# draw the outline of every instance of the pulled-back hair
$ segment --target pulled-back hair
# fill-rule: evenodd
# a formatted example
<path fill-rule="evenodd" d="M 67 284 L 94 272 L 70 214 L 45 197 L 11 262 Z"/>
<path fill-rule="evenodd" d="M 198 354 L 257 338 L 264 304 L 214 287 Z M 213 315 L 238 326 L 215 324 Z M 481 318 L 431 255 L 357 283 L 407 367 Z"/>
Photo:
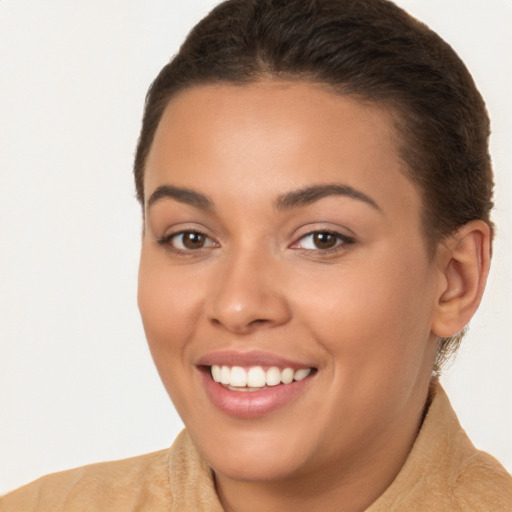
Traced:
<path fill-rule="evenodd" d="M 145 163 L 157 128 L 166 106 L 172 97 L 182 90 L 199 85 L 217 83 L 243 84 L 271 79 L 301 81 L 326 85 L 334 94 L 345 94 L 386 107 L 394 114 L 400 139 L 400 152 L 407 168 L 407 175 L 418 187 L 422 200 L 422 218 L 425 235 L 431 247 L 469 221 L 480 219 L 491 225 L 493 179 L 488 147 L 489 121 L 484 102 L 464 64 L 449 45 L 427 27 L 387 0 L 227 0 L 219 5 L 193 28 L 177 54 L 161 71 L 148 91 L 141 132 L 136 152 L 134 168 L 137 197 L 144 204 L 143 180 Z M 461 335 L 440 340 L 436 368 L 459 345 Z"/>

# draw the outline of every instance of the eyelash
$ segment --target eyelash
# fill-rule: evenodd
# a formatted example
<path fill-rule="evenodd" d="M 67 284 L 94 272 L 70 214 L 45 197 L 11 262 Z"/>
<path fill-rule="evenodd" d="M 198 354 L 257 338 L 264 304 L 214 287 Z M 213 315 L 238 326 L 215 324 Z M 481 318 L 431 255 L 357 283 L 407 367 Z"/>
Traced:
<path fill-rule="evenodd" d="M 197 230 L 183 230 L 178 232 L 163 236 L 163 237 L 157 240 L 158 244 L 175 253 L 179 255 L 192 255 L 210 247 L 217 247 L 220 245 L 212 240 L 212 239 L 202 232 Z M 172 241 L 179 238 L 179 237 L 187 234 L 192 235 L 198 235 L 204 237 L 205 241 L 211 241 L 208 245 L 194 249 L 188 248 L 183 247 L 179 248 L 173 245 Z M 180 243 L 183 246 L 183 242 Z"/>
<path fill-rule="evenodd" d="M 328 254 L 335 253 L 346 248 L 347 246 L 355 243 L 355 239 L 351 237 L 342 234 L 336 231 L 323 229 L 312 231 L 301 236 L 297 241 L 292 244 L 292 248 L 306 252 L 317 252 L 321 254 Z M 325 248 L 307 248 L 299 247 L 299 243 L 311 237 L 311 238 L 318 235 L 326 235 L 335 237 L 336 243 L 333 247 Z"/>
<path fill-rule="evenodd" d="M 298 240 L 291 245 L 290 248 L 308 253 L 327 254 L 335 253 L 346 248 L 347 246 L 355 243 L 354 238 L 347 236 L 335 231 L 329 230 L 315 230 L 301 236 Z M 178 232 L 166 235 L 157 240 L 158 244 L 179 255 L 194 255 L 206 249 L 219 247 L 219 244 L 202 232 L 197 230 L 183 230 Z M 300 247 L 300 243 L 305 240 L 320 235 L 325 235 L 336 238 L 336 242 L 333 247 L 323 248 L 314 247 L 310 248 Z M 183 240 L 181 243 L 182 247 L 177 247 L 171 242 L 184 235 L 192 235 L 204 237 L 205 246 L 194 248 L 187 248 L 183 246 Z M 312 243 L 315 244 L 314 240 Z"/>

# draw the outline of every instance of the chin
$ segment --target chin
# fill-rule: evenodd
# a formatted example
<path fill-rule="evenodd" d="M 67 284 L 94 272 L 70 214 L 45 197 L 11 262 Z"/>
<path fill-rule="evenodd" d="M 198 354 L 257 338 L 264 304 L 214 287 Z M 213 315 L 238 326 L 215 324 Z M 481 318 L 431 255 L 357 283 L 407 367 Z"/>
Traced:
<path fill-rule="evenodd" d="M 256 457 L 248 458 L 244 455 L 235 453 L 225 454 L 210 464 L 216 474 L 232 480 L 246 482 L 274 482 L 286 480 L 300 473 L 299 469 L 302 465 L 300 461 L 296 458 L 284 457 L 282 453 L 278 452 L 271 454 L 266 453 Z"/>
<path fill-rule="evenodd" d="M 237 481 L 274 481 L 285 480 L 290 477 L 301 472 L 301 468 L 305 467 L 308 457 L 303 443 L 299 442 L 296 435 L 290 435 L 289 428 L 282 432 L 248 432 L 241 428 L 232 435 L 226 431 L 212 439 L 210 434 L 204 437 L 189 431 L 194 442 L 204 458 L 213 469 L 216 474 Z"/>

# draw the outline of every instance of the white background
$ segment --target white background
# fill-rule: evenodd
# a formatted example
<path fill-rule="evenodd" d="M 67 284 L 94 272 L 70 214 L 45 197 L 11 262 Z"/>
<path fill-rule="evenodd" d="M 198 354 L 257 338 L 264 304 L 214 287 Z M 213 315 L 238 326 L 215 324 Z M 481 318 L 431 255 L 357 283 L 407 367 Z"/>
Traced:
<path fill-rule="evenodd" d="M 166 63 L 192 25 L 217 2 L 210 0 L 44 0 L 0 0 L 0 494 L 46 473 L 97 461 L 121 458 L 167 447 L 182 427 L 153 368 L 136 307 L 136 281 L 140 231 L 139 209 L 134 198 L 131 169 L 146 88 L 162 66 Z M 466 61 L 488 103 L 494 130 L 492 146 L 497 186 L 495 218 L 498 228 L 493 270 L 483 306 L 474 321 L 458 359 L 442 379 L 461 420 L 476 445 L 492 453 L 512 471 L 512 343 L 509 336 L 512 299 L 512 205 L 512 138 L 512 37 L 512 0 L 402 0 L 398 3 L 423 20 L 448 40 Z"/>

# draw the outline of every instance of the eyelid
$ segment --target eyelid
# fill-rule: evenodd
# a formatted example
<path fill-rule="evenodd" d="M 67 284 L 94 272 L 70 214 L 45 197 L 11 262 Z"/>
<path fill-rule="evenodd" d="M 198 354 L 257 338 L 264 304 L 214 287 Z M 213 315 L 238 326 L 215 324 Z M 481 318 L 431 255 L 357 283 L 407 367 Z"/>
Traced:
<path fill-rule="evenodd" d="M 313 229 L 299 236 L 290 246 L 293 249 L 301 250 L 305 252 L 323 253 L 325 254 L 339 251 L 345 249 L 347 245 L 351 245 L 355 243 L 355 238 L 352 236 L 346 235 L 332 228 L 316 228 L 318 229 Z M 337 242 L 335 246 L 326 249 L 318 248 L 305 248 L 299 246 L 300 242 L 310 237 L 312 237 L 317 234 L 328 234 L 337 238 Z"/>
<path fill-rule="evenodd" d="M 158 244 L 166 248 L 166 249 L 179 255 L 193 255 L 214 248 L 220 247 L 219 243 L 201 229 L 190 227 L 186 227 L 180 229 L 174 230 L 165 234 L 161 237 L 156 239 Z M 204 246 L 196 249 L 192 249 L 184 247 L 177 247 L 172 244 L 172 240 L 187 233 L 191 233 L 204 236 L 206 241 L 208 241 Z"/>

